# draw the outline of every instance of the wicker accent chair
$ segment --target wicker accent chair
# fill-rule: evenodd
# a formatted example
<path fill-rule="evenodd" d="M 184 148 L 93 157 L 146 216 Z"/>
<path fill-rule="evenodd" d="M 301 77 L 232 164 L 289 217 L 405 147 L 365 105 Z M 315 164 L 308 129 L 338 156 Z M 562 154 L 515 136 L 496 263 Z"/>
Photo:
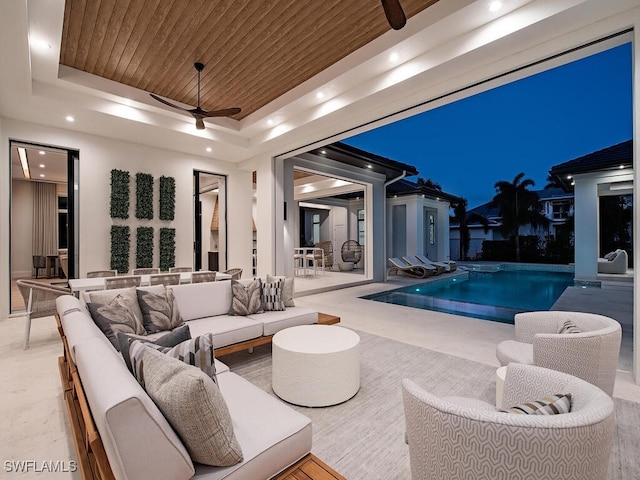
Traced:
<path fill-rule="evenodd" d="M 172 285 L 176 285 L 180 284 L 180 273 L 166 273 L 160 274 L 150 275 L 150 285 L 166 285 L 164 286 Z"/>
<path fill-rule="evenodd" d="M 198 283 L 211 282 L 215 281 L 216 273 L 217 272 L 193 272 L 191 276 L 191 283 Z"/>
<path fill-rule="evenodd" d="M 348 240 L 342 245 L 341 250 L 341 256 L 343 262 L 353 262 L 355 266 L 359 263 L 362 258 L 362 246 L 355 240 Z"/>
<path fill-rule="evenodd" d="M 194 268 L 190 267 L 170 267 L 169 269 L 169 273 L 173 273 L 192 272 Z"/>
<path fill-rule="evenodd" d="M 517 478 L 521 480 L 533 480 L 555 478 L 566 480 L 606 480 L 615 426 L 614 402 L 600 388 L 571 375 L 531 365 L 510 364 L 507 369 L 503 393 L 503 404 L 507 408 L 562 393 L 572 393 L 571 412 L 553 415 L 522 415 L 498 411 L 494 405 L 475 399 L 456 397 L 438 398 L 406 378 L 401 382 L 412 480 L 436 479 L 449 480 L 468 478 L 487 480 Z"/>
<path fill-rule="evenodd" d="M 324 268 L 329 270 L 333 270 L 334 259 L 333 244 L 331 241 L 322 241 L 324 242 L 319 242 L 314 246 L 317 248 L 321 248 L 324 253 Z"/>
<path fill-rule="evenodd" d="M 223 273 L 231 275 L 233 280 L 240 280 L 242 275 L 243 269 L 239 268 L 234 268 L 224 271 Z"/>
<path fill-rule="evenodd" d="M 89 278 L 113 277 L 117 277 L 117 270 L 99 270 L 95 271 L 91 271 L 87 272 L 86 277 Z"/>
<path fill-rule="evenodd" d="M 105 278 L 105 289 L 115 289 L 122 288 L 139 287 L 141 280 L 141 275 L 131 275 L 129 276 L 123 276 L 111 278 Z"/>
<path fill-rule="evenodd" d="M 36 318 L 50 316 L 56 314 L 56 300 L 59 296 L 71 294 L 71 289 L 49 285 L 29 280 L 17 280 L 16 284 L 23 298 L 26 308 L 26 317 L 24 341 L 23 348 L 28 348 L 30 335 L 31 319 Z"/>
<path fill-rule="evenodd" d="M 161 273 L 159 268 L 137 268 L 132 270 L 132 275 L 146 275 L 157 274 Z"/>
<path fill-rule="evenodd" d="M 597 386 L 610 396 L 613 394 L 621 341 L 621 325 L 615 320 L 605 316 L 581 312 L 553 311 L 538 311 L 515 314 L 515 340 L 504 340 L 497 346 L 496 355 L 501 365 L 506 365 L 512 362 L 535 365 L 563 372 L 580 378 Z M 566 321 L 569 321 L 581 331 L 577 333 L 559 333 Z"/>

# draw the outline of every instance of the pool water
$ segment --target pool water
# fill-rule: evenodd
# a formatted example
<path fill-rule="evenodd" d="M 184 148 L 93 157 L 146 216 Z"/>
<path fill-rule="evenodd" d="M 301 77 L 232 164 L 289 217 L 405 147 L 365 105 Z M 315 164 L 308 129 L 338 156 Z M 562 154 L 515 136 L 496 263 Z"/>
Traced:
<path fill-rule="evenodd" d="M 568 286 L 574 286 L 574 274 L 569 272 L 559 272 L 528 270 L 500 270 L 493 272 L 470 271 L 468 277 L 464 276 L 439 280 L 363 297 L 372 300 L 417 308 L 444 312 L 507 323 L 514 323 L 514 315 L 520 312 L 538 310 L 548 310 L 556 301 Z"/>

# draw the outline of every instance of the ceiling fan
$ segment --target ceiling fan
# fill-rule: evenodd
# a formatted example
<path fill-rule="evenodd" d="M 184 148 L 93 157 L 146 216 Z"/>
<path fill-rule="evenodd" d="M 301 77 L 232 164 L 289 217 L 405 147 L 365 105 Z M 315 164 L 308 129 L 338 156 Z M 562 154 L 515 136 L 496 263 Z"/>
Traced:
<path fill-rule="evenodd" d="M 195 108 L 189 109 L 174 104 L 150 92 L 151 97 L 160 102 L 171 107 L 187 112 L 195 118 L 196 122 L 196 129 L 201 130 L 205 128 L 203 120 L 204 118 L 217 117 L 228 117 L 240 113 L 241 109 L 239 108 L 231 108 L 212 111 L 208 111 L 201 108 L 200 103 L 200 74 L 204 68 L 204 64 L 197 61 L 194 65 L 197 72 L 197 80 L 198 84 L 197 93 L 197 105 Z"/>
<path fill-rule="evenodd" d="M 391 27 L 396 30 L 399 30 L 405 26 L 407 20 L 404 12 L 399 0 L 381 0 L 384 11 L 388 21 Z"/>

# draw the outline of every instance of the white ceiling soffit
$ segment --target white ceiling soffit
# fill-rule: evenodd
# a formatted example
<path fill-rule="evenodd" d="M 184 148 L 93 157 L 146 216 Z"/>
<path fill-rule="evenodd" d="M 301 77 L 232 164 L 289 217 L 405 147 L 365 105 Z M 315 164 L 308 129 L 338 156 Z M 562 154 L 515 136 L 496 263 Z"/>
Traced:
<path fill-rule="evenodd" d="M 636 0 L 504 0 L 504 8 L 497 12 L 488 11 L 489 0 L 453 0 L 441 1 L 412 18 L 404 29 L 387 33 L 241 121 L 223 119 L 208 121 L 206 130 L 196 131 L 191 118 L 153 104 L 146 93 L 70 69 L 59 69 L 58 62 L 65 0 L 4 0 L 0 5 L 0 116 L 44 125 L 86 132 L 199 155 L 208 147 L 213 147 L 212 157 L 227 161 L 236 162 L 291 152 L 324 142 L 334 141 L 414 113 L 406 111 L 394 117 L 390 115 L 519 66 L 582 44 L 628 26 L 629 10 L 640 9 Z M 320 87 L 329 93 L 321 100 L 314 95 Z M 65 115 L 73 115 L 76 121 L 72 124 L 65 121 Z M 434 108 L 436 102 L 422 108 Z"/>
<path fill-rule="evenodd" d="M 294 181 L 294 200 L 299 201 L 321 198 L 356 192 L 362 192 L 364 188 L 362 185 L 344 180 L 318 175 L 311 175 L 295 180 Z"/>

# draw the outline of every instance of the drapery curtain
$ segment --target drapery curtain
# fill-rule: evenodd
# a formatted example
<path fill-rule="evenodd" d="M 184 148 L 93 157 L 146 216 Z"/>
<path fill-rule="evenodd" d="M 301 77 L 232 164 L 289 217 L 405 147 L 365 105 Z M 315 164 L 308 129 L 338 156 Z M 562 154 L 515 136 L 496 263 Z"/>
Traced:
<path fill-rule="evenodd" d="M 58 238 L 57 197 L 56 185 L 51 183 L 35 182 L 33 190 L 33 218 L 32 255 L 56 255 L 58 248 L 57 242 Z"/>

